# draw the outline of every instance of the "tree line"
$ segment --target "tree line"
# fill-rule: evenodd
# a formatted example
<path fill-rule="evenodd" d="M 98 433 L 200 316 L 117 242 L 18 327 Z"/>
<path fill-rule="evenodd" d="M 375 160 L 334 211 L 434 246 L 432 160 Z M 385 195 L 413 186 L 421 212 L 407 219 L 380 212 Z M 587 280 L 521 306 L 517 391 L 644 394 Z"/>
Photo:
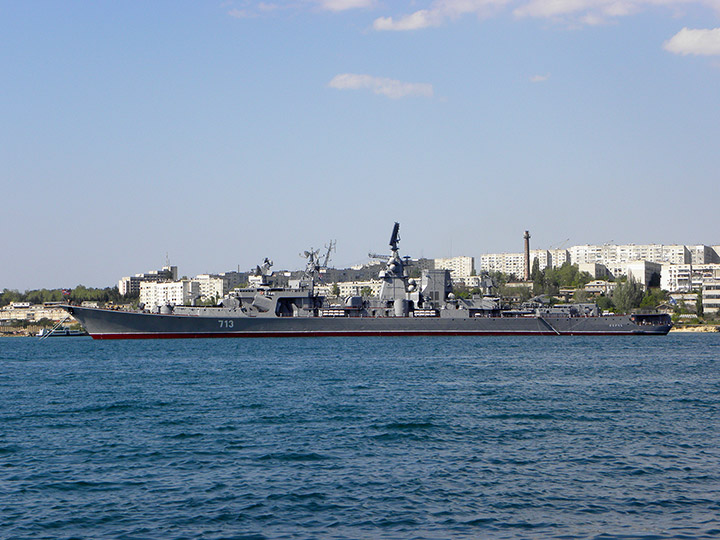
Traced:
<path fill-rule="evenodd" d="M 64 290 L 70 294 L 63 294 L 63 289 L 40 289 L 21 292 L 17 290 L 5 289 L 0 294 L 0 307 L 8 305 L 13 302 L 28 302 L 32 304 L 42 304 L 46 302 L 65 302 L 69 301 L 75 303 L 85 301 L 95 301 L 105 303 L 122 303 L 134 299 L 138 295 L 132 295 L 124 296 L 119 294 L 118 286 L 102 288 L 92 288 L 79 285 L 74 288 Z"/>

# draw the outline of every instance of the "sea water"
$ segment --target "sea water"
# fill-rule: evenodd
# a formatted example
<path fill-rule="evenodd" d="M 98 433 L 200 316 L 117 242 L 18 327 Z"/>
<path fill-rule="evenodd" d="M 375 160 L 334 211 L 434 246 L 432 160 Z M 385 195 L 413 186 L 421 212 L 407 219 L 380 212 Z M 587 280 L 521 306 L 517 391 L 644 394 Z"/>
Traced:
<path fill-rule="evenodd" d="M 350 338 L 94 341 L 88 338 L 0 339 L 0 539 L 82 539 L 447 538 L 720 538 L 720 335 L 671 335 L 664 337 Z"/>

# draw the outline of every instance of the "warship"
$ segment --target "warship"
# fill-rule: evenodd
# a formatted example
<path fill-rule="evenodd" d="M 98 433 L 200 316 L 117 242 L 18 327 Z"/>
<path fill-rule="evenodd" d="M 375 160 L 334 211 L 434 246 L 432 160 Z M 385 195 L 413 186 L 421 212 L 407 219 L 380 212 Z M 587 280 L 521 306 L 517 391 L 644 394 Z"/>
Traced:
<path fill-rule="evenodd" d="M 504 307 L 500 298 L 478 295 L 471 298 L 458 298 L 453 293 L 449 270 L 423 270 L 419 281 L 409 276 L 410 259 L 399 255 L 399 224 L 395 222 L 389 244 L 391 252 L 378 275 L 381 285 L 376 297 L 350 296 L 335 304 L 316 291 L 321 267 L 315 250 L 306 251 L 307 263 L 302 276 L 281 287 L 273 285 L 271 263 L 267 258 L 251 278 L 251 286 L 234 290 L 214 306 L 165 306 L 129 311 L 84 307 L 69 305 L 63 306 L 95 339 L 216 338 L 246 337 L 401 336 L 500 336 L 517 335 L 550 336 L 575 335 L 666 335 L 672 326 L 670 315 L 657 313 L 639 314 L 604 314 L 596 304 L 589 303 L 548 306 L 538 303 L 525 305 L 518 310 Z"/>

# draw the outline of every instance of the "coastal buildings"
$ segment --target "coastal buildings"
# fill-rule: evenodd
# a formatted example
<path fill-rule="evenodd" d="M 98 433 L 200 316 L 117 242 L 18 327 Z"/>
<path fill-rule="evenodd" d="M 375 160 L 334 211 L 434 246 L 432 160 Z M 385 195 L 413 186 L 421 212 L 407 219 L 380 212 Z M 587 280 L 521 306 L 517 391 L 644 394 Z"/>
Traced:
<path fill-rule="evenodd" d="M 118 283 L 119 293 L 124 296 L 139 294 L 142 283 L 170 281 L 177 281 L 177 266 L 165 266 L 160 270 L 156 270 L 141 274 L 121 278 Z"/>
<path fill-rule="evenodd" d="M 171 305 L 189 305 L 197 299 L 200 295 L 200 288 L 199 283 L 191 280 L 180 280 L 182 281 L 164 282 L 145 282 L 140 284 L 140 302 L 148 307 Z"/>
<path fill-rule="evenodd" d="M 483 254 L 480 258 L 480 269 L 484 272 L 500 272 L 520 278 L 524 277 L 525 269 L 525 253 L 496 253 L 494 254 Z M 540 271 L 548 267 L 558 267 L 568 260 L 567 253 L 557 249 L 554 257 L 552 252 L 548 250 L 530 250 L 530 266 L 532 269 L 537 259 Z"/>
<path fill-rule="evenodd" d="M 31 304 L 28 302 L 14 302 L 7 306 L 3 306 L 0 310 L 0 324 L 7 323 L 14 321 L 20 321 L 37 322 L 43 319 L 58 322 L 67 318 L 67 312 L 63 309 L 59 308 L 56 303 L 36 304 Z"/>
<path fill-rule="evenodd" d="M 704 282 L 720 278 L 720 264 L 716 263 L 714 264 L 702 264 L 662 265 L 660 287 L 665 290 L 672 292 L 690 292 L 702 288 Z"/>
<path fill-rule="evenodd" d="M 224 296 L 231 290 L 236 287 L 243 285 L 247 279 L 247 275 L 239 272 L 225 272 L 217 274 L 201 274 L 194 277 L 191 281 L 198 284 L 199 296 L 201 300 L 208 300 L 212 298 L 220 299 Z"/>
<path fill-rule="evenodd" d="M 434 265 L 432 269 L 439 270 L 450 270 L 452 280 L 461 280 L 472 276 L 475 272 L 474 257 L 464 256 L 456 256 L 458 257 L 446 258 L 440 258 L 434 259 Z"/>

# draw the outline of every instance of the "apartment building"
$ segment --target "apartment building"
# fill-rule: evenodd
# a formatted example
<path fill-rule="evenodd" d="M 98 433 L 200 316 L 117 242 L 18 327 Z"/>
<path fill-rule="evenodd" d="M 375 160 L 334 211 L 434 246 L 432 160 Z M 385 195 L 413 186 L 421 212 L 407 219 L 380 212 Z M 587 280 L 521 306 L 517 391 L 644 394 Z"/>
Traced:
<path fill-rule="evenodd" d="M 177 281 L 177 266 L 165 266 L 160 270 L 155 270 L 147 273 L 124 277 L 119 280 L 118 285 L 120 295 L 138 294 L 142 283 L 168 281 Z"/>
<path fill-rule="evenodd" d="M 671 292 L 688 292 L 700 290 L 705 282 L 714 279 L 720 278 L 720 263 L 713 264 L 693 264 L 673 265 L 667 264 L 662 266 L 661 275 L 661 288 Z"/>
<path fill-rule="evenodd" d="M 474 258 L 467 256 L 456 256 L 458 257 L 446 258 L 440 258 L 434 259 L 434 269 L 443 270 L 450 270 L 452 281 L 463 279 L 472 276 L 475 272 Z"/>
<path fill-rule="evenodd" d="M 149 308 L 154 306 L 175 305 L 191 305 L 193 301 L 200 297 L 200 290 L 199 283 L 191 280 L 181 280 L 183 281 L 165 282 L 144 282 L 140 284 L 140 294 L 139 298 L 140 302 Z"/>

